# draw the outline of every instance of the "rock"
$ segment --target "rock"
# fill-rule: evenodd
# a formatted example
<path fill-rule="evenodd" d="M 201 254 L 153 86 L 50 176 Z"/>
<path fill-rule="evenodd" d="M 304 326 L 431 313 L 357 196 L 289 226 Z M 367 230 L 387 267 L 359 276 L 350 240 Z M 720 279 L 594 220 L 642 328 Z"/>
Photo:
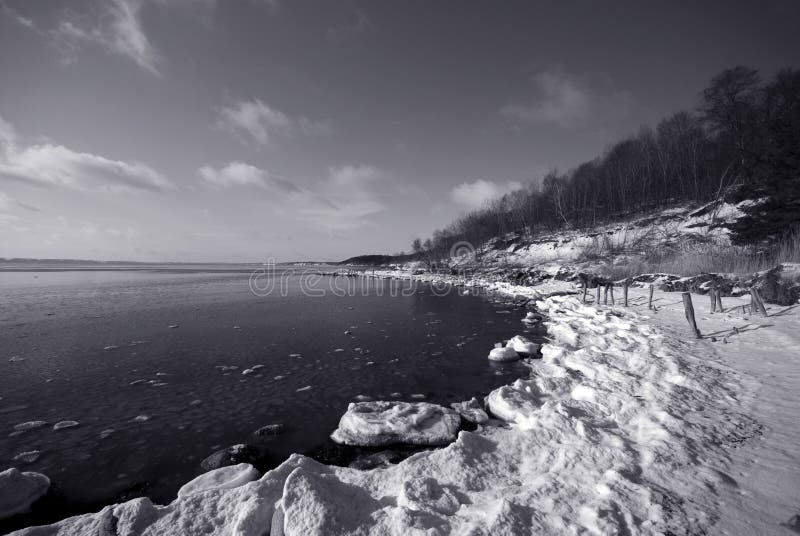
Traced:
<path fill-rule="evenodd" d="M 222 467 L 210 471 L 197 477 L 181 487 L 178 492 L 177 496 L 182 497 L 193 494 L 211 490 L 232 489 L 243 485 L 260 477 L 260 472 L 247 462 L 238 464 Z"/>
<path fill-rule="evenodd" d="M 79 425 L 79 421 L 69 420 L 68 420 L 58 422 L 53 426 L 53 430 L 56 431 L 77 426 Z"/>
<path fill-rule="evenodd" d="M 507 362 L 519 360 L 519 356 L 513 348 L 505 346 L 507 347 L 496 348 L 492 349 L 489 354 L 488 359 L 493 361 L 502 362 Z"/>
<path fill-rule="evenodd" d="M 506 346 L 512 349 L 519 354 L 529 356 L 537 353 L 539 349 L 540 345 L 532 342 L 519 334 L 508 341 Z"/>
<path fill-rule="evenodd" d="M 13 467 L 0 473 L 0 519 L 8 518 L 17 514 L 29 512 L 32 504 L 46 493 L 50 486 L 50 481 L 45 475 L 33 472 L 21 472 Z"/>
<path fill-rule="evenodd" d="M 259 437 L 274 436 L 285 432 L 286 428 L 284 424 L 280 423 L 266 425 L 256 430 L 253 434 Z"/>
<path fill-rule="evenodd" d="M 453 410 L 434 404 L 424 402 L 376 401 L 353 403 L 349 404 L 347 412 L 342 416 L 338 427 L 331 436 L 335 442 L 355 446 L 381 446 L 393 444 L 440 445 L 453 441 L 460 427 L 460 416 Z"/>
<path fill-rule="evenodd" d="M 209 471 L 223 467 L 245 463 L 257 465 L 262 456 L 260 452 L 256 447 L 246 444 L 238 444 L 218 451 L 205 458 L 201 463 L 201 467 L 207 471 Z"/>
<path fill-rule="evenodd" d="M 785 306 L 796 304 L 800 298 L 800 263 L 784 263 L 769 270 L 757 273 L 752 279 L 747 286 L 754 286 L 758 291 L 760 296 L 764 302 Z"/>
<path fill-rule="evenodd" d="M 471 423 L 480 424 L 487 422 L 489 419 L 488 415 L 483 408 L 483 405 L 474 396 L 471 400 L 463 402 L 453 403 L 450 405 L 455 411 L 459 413 L 462 418 Z"/>

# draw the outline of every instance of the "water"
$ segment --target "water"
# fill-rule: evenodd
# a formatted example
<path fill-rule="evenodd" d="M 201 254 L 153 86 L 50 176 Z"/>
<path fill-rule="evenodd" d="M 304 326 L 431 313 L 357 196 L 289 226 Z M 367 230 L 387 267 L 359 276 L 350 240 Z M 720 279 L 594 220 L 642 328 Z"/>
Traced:
<path fill-rule="evenodd" d="M 399 293 L 398 282 L 364 277 L 335 280 L 346 296 L 330 292 L 332 278 L 322 277 L 310 287 L 325 296 L 308 297 L 309 280 L 295 272 L 267 296 L 254 296 L 248 283 L 251 267 L 230 271 L 192 267 L 166 267 L 156 270 L 0 271 L 0 466 L 46 473 L 72 503 L 98 504 L 125 493 L 146 494 L 157 502 L 171 502 L 179 486 L 202 472 L 199 462 L 217 449 L 241 442 L 259 444 L 252 431 L 267 424 L 284 423 L 288 431 L 262 444 L 276 464 L 293 452 L 304 452 L 324 443 L 348 405 L 358 394 L 380 399 L 418 400 L 411 395 L 424 395 L 426 401 L 446 404 L 479 396 L 528 372 L 522 364 L 496 364 L 485 359 L 493 344 L 523 331 L 520 310 L 455 291 L 443 296 L 426 286 Z M 47 421 L 48 426 L 15 434 L 13 425 L 36 420 Z M 12 459 L 20 452 L 41 450 L 39 459 L 29 464 Z M 61 420 L 78 420 L 80 426 L 54 432 L 51 426 Z M 264 366 L 250 375 L 241 372 L 254 365 Z"/>

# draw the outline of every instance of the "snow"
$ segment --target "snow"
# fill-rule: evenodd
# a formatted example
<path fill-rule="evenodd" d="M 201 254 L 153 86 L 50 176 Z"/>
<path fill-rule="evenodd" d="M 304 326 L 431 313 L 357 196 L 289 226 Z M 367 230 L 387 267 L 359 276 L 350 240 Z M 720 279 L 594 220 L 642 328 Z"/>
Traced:
<path fill-rule="evenodd" d="M 349 404 L 347 411 L 341 418 L 338 427 L 330 437 L 338 443 L 357 446 L 378 446 L 394 444 L 435 445 L 445 444 L 455 439 L 460 426 L 460 417 L 455 411 L 438 405 L 425 402 L 377 401 L 373 402 L 359 402 Z"/>
<path fill-rule="evenodd" d="M 472 432 L 461 431 L 447 447 L 418 453 L 397 464 L 366 471 L 325 465 L 296 454 L 259 479 L 236 487 L 180 496 L 168 506 L 155 506 L 146 499 L 137 499 L 47 527 L 21 531 L 29 536 L 95 534 L 113 522 L 118 534 L 147 536 L 205 534 L 248 536 L 275 535 L 361 534 L 365 535 L 524 534 L 791 534 L 800 479 L 800 431 L 794 422 L 800 409 L 798 308 L 770 308 L 770 318 L 745 317 L 732 311 L 732 306 L 747 300 L 724 298 L 725 313 L 708 314 L 704 301 L 695 303 L 698 325 L 706 337 L 698 340 L 690 336 L 678 295 L 655 291 L 656 313 L 647 309 L 647 290 L 630 288 L 630 307 L 583 305 L 577 297 L 547 294 L 574 291 L 568 283 L 552 282 L 532 288 L 478 279 L 470 283 L 512 296 L 520 294 L 536 300 L 551 341 L 541 347 L 542 359 L 526 361 L 531 375 L 490 392 L 485 403 L 493 418 Z M 366 402 L 363 411 L 353 411 L 362 404 L 351 404 L 335 434 L 371 441 L 446 426 L 420 403 Z M 434 406 L 458 419 L 449 409 Z"/>
<path fill-rule="evenodd" d="M 80 423 L 78 421 L 70 420 L 63 421 L 59 421 L 53 426 L 53 430 L 56 431 L 73 427 L 79 426 Z"/>
<path fill-rule="evenodd" d="M 17 514 L 28 512 L 32 504 L 46 493 L 50 485 L 49 479 L 40 473 L 30 472 L 21 472 L 13 467 L 0 473 L 0 519 L 4 519 Z"/>
<path fill-rule="evenodd" d="M 488 355 L 488 359 L 494 361 L 500 362 L 504 362 L 515 361 L 519 359 L 519 356 L 515 350 L 511 347 L 506 346 L 506 347 L 493 348 Z"/>
<path fill-rule="evenodd" d="M 192 494 L 213 490 L 230 489 L 238 487 L 259 478 L 260 472 L 248 463 L 241 463 L 239 464 L 222 467 L 205 473 L 197 477 L 180 488 L 178 492 L 178 498 Z"/>

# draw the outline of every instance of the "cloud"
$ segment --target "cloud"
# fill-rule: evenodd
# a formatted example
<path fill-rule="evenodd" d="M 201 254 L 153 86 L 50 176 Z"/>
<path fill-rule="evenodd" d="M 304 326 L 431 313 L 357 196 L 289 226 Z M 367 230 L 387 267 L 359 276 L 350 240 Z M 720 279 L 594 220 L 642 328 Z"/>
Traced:
<path fill-rule="evenodd" d="M 508 193 L 522 188 L 522 184 L 518 182 L 513 181 L 502 183 L 496 183 L 492 181 L 478 180 L 471 183 L 463 183 L 453 188 L 450 193 L 451 200 L 456 203 L 471 208 L 480 208 L 488 201 L 498 198 Z"/>
<path fill-rule="evenodd" d="M 252 165 L 240 162 L 231 162 L 219 170 L 207 165 L 200 168 L 197 172 L 201 179 L 219 188 L 238 187 L 251 187 L 269 189 L 273 194 L 267 198 L 292 217 L 330 231 L 340 232 L 354 229 L 365 224 L 367 217 L 386 210 L 374 187 L 386 178 L 386 174 L 377 168 L 362 164 L 329 168 L 326 178 L 309 187 L 299 187 L 289 180 Z"/>
<path fill-rule="evenodd" d="M 28 145 L 22 144 L 12 125 L 0 118 L 0 174 L 19 180 L 44 186 L 111 191 L 149 190 L 156 191 L 175 189 L 175 185 L 155 170 L 142 163 L 120 161 L 89 153 L 74 151 L 64 146 L 49 143 Z"/>
<path fill-rule="evenodd" d="M 317 135 L 326 135 L 331 133 L 332 128 L 328 121 L 318 121 L 303 117 L 293 118 L 282 112 L 266 104 L 259 99 L 251 101 L 238 101 L 229 106 L 222 107 L 218 112 L 217 127 L 231 134 L 246 143 L 252 142 L 259 146 L 270 145 L 274 136 L 290 137 L 299 134 L 308 136 Z"/>
<path fill-rule="evenodd" d="M 334 231 L 347 231 L 364 225 L 366 217 L 383 211 L 387 208 L 379 199 L 374 191 L 374 185 L 387 177 L 382 171 L 374 167 L 363 164 L 329 168 L 328 178 L 321 183 L 300 212 L 310 221 Z"/>
<path fill-rule="evenodd" d="M 289 181 L 272 175 L 267 171 L 252 165 L 240 162 L 231 162 L 219 170 L 207 165 L 200 168 L 197 173 L 207 182 L 217 187 L 246 186 L 256 186 L 264 188 L 273 188 L 283 192 L 296 192 L 300 190 Z"/>
<path fill-rule="evenodd" d="M 617 89 L 608 75 L 574 75 L 558 70 L 540 72 L 533 77 L 532 81 L 537 93 L 535 99 L 526 103 L 514 103 L 501 107 L 500 114 L 518 124 L 533 124 L 554 125 L 570 129 L 584 127 L 596 122 L 601 122 L 606 118 L 614 120 L 630 115 L 633 99 L 629 93 Z"/>
<path fill-rule="evenodd" d="M 352 18 L 349 22 L 328 27 L 326 35 L 329 39 L 337 41 L 352 36 L 360 34 L 377 32 L 377 28 L 370 18 L 362 11 L 358 9 L 352 9 Z"/>
<path fill-rule="evenodd" d="M 102 8 L 95 23 L 86 23 L 86 17 L 73 17 L 59 22 L 55 29 L 49 32 L 52 37 L 63 53 L 66 62 L 75 61 L 76 54 L 86 46 L 94 45 L 102 48 L 109 52 L 131 59 L 142 69 L 156 76 L 160 76 L 159 68 L 160 58 L 143 28 L 141 17 L 141 11 L 144 4 L 144 0 L 108 0 L 101 3 Z"/>
<path fill-rule="evenodd" d="M 10 210 L 13 208 L 21 208 L 29 211 L 36 212 L 42 212 L 39 208 L 34 205 L 24 202 L 10 196 L 4 192 L 0 190 L 0 210 Z"/>

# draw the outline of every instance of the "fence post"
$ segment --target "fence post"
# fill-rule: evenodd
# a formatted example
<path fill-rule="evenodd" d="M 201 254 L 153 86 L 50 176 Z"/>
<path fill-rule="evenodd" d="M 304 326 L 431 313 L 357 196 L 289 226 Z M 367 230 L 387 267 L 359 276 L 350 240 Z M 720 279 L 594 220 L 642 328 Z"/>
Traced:
<path fill-rule="evenodd" d="M 711 307 L 710 312 L 713 313 L 716 311 L 716 289 L 713 288 L 709 290 L 709 295 L 711 304 L 710 305 Z"/>
<path fill-rule="evenodd" d="M 601 291 L 599 282 L 597 282 L 596 291 L 596 305 L 600 305 L 600 295 Z"/>
<path fill-rule="evenodd" d="M 583 286 L 583 296 L 582 301 L 585 305 L 586 302 L 588 289 L 588 282 L 585 280 L 584 279 Z"/>
<path fill-rule="evenodd" d="M 697 326 L 694 313 L 690 292 L 683 292 L 682 295 L 686 318 L 697 339 L 701 338 L 701 334 Z"/>
<path fill-rule="evenodd" d="M 721 314 L 724 311 L 721 298 L 721 290 L 717 289 L 716 294 L 717 308 Z"/>
<path fill-rule="evenodd" d="M 606 284 L 604 286 L 604 305 L 607 305 L 608 303 L 609 286 L 610 285 Z"/>
<path fill-rule="evenodd" d="M 624 307 L 628 307 L 628 296 L 629 280 L 625 278 L 623 289 L 623 295 Z"/>
<path fill-rule="evenodd" d="M 751 287 L 750 291 L 751 297 L 751 309 L 756 309 L 761 314 L 767 318 L 768 315 L 762 300 L 756 288 Z"/>
<path fill-rule="evenodd" d="M 614 284 L 612 283 L 610 283 L 607 288 L 608 288 L 610 293 L 611 303 L 612 306 L 615 305 L 614 292 Z"/>
<path fill-rule="evenodd" d="M 654 291 L 654 287 L 652 283 L 649 286 L 649 299 L 648 308 L 652 310 L 652 304 Z"/>

